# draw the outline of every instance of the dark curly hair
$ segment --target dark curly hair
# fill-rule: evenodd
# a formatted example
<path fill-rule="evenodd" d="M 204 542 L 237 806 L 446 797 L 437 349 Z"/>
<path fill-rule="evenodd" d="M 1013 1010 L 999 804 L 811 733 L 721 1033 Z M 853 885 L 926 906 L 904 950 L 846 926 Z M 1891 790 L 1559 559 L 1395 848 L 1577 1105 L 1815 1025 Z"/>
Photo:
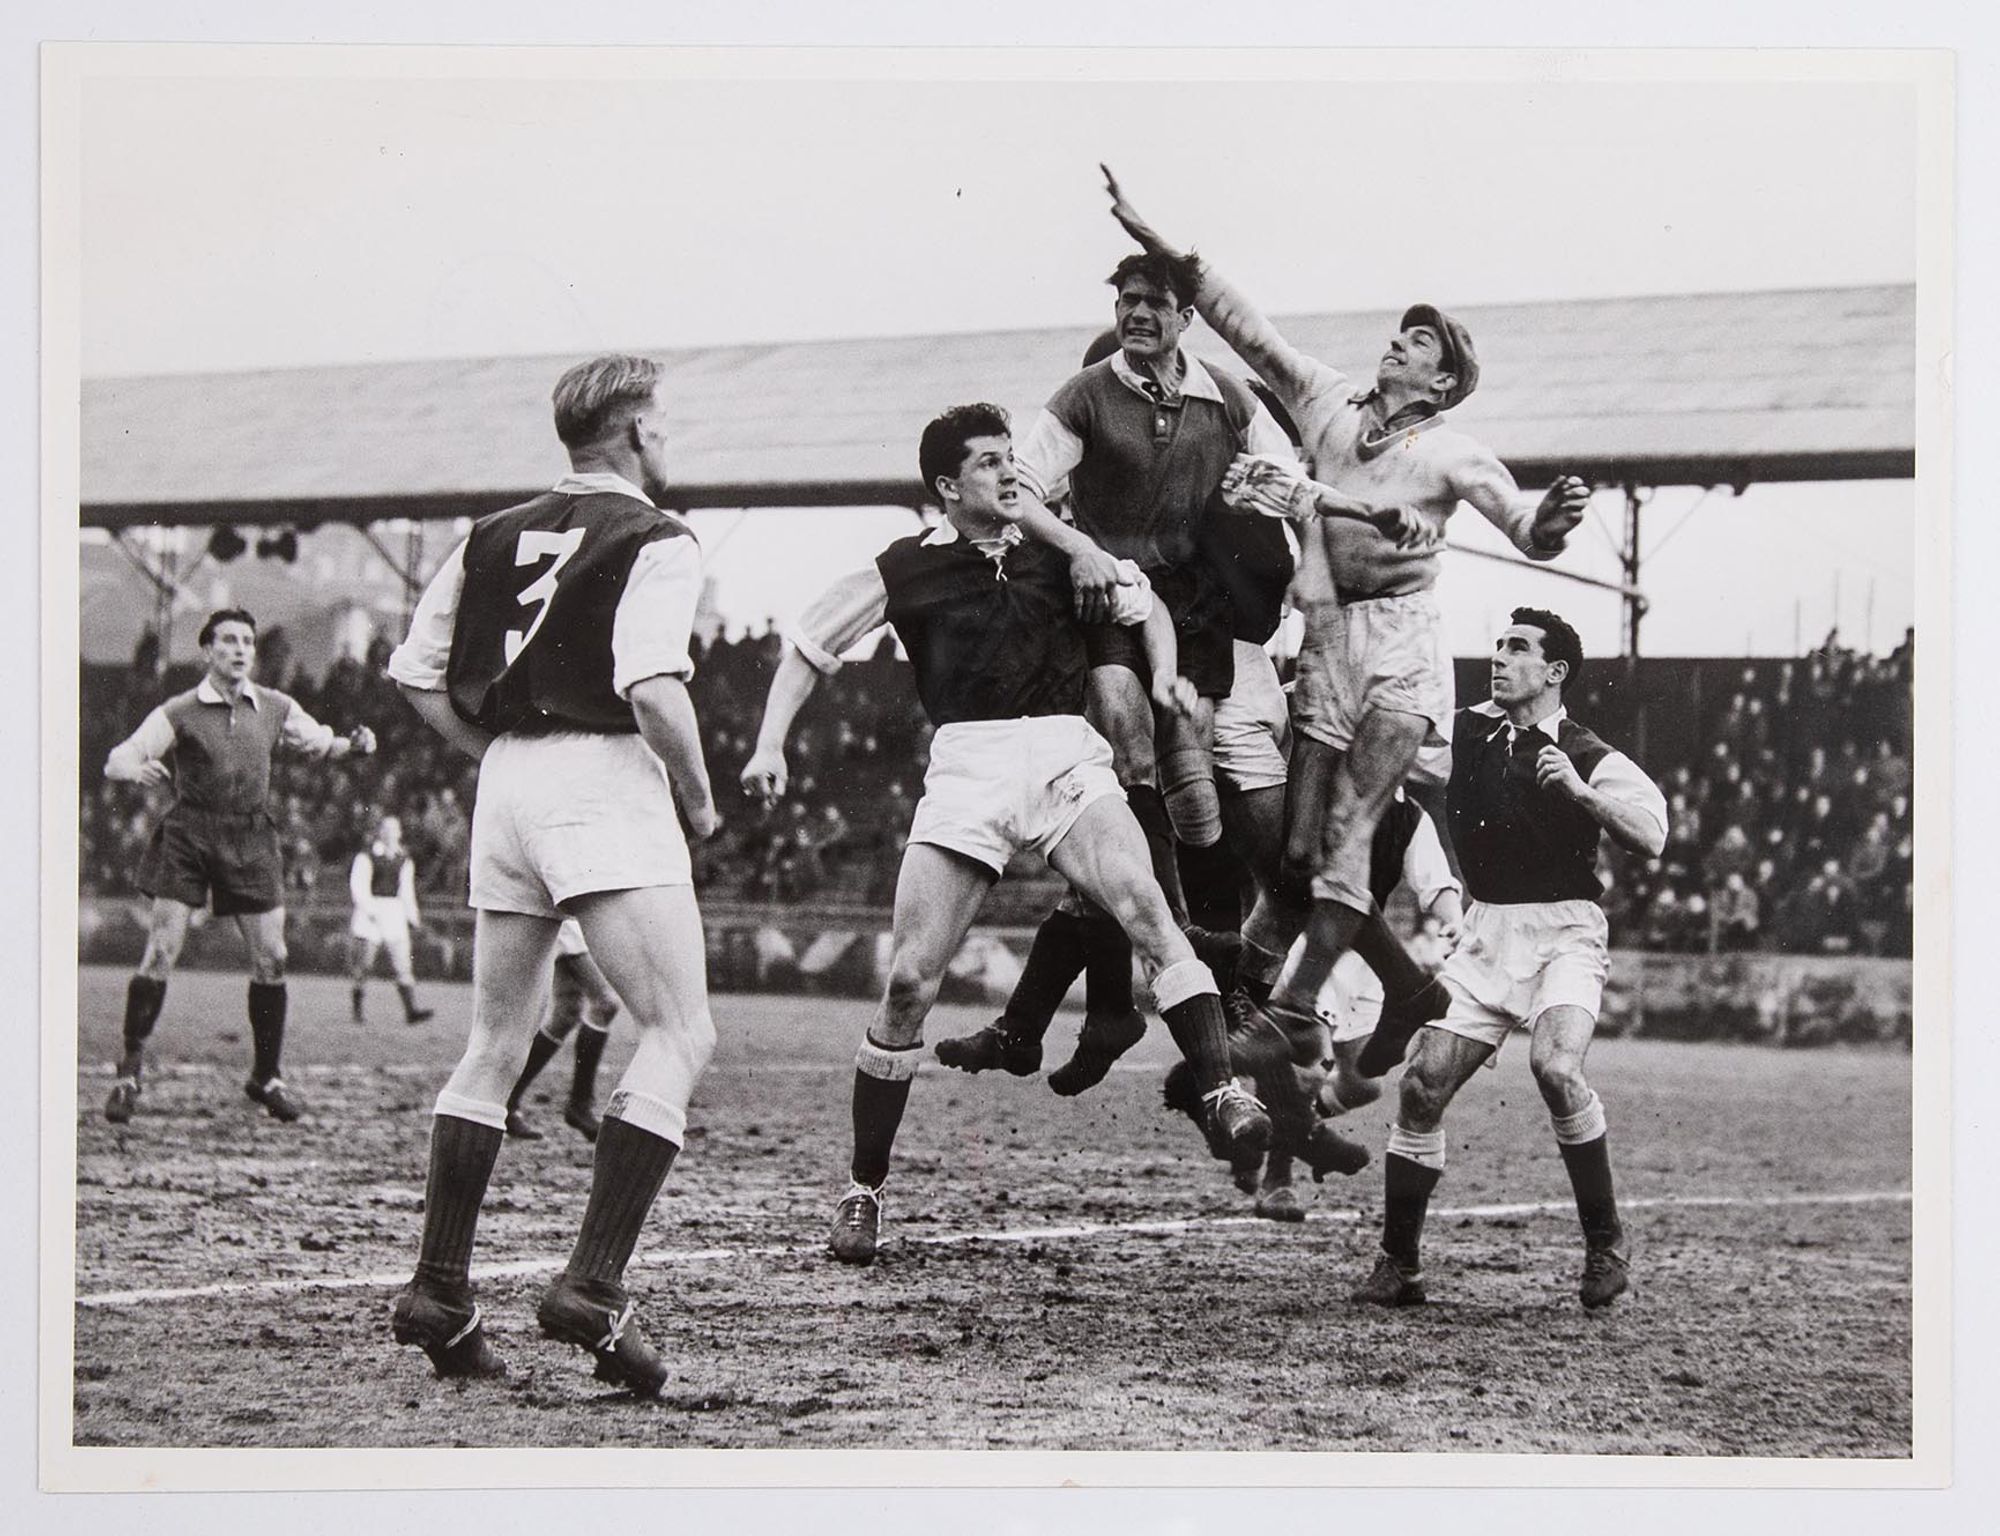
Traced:
<path fill-rule="evenodd" d="M 920 471 L 927 494 L 935 494 L 936 481 L 941 477 L 955 478 L 963 467 L 968 443 L 975 438 L 989 436 L 1011 436 L 1011 423 L 1007 412 L 999 406 L 981 402 L 954 406 L 930 422 L 924 429 L 919 446 Z"/>
<path fill-rule="evenodd" d="M 1139 277 L 1172 293 L 1178 309 L 1186 309 L 1193 305 L 1199 281 L 1199 261 L 1192 255 L 1170 257 L 1161 253 L 1134 253 L 1121 260 L 1105 282 L 1119 290 L 1129 278 Z"/>
<path fill-rule="evenodd" d="M 1513 609 L 1510 617 L 1514 624 L 1537 628 L 1543 632 L 1542 650 L 1545 660 L 1552 662 L 1560 661 L 1567 664 L 1568 670 L 1559 690 L 1565 697 L 1580 675 L 1584 658 L 1580 637 L 1568 622 L 1550 610 L 1524 606 Z"/>

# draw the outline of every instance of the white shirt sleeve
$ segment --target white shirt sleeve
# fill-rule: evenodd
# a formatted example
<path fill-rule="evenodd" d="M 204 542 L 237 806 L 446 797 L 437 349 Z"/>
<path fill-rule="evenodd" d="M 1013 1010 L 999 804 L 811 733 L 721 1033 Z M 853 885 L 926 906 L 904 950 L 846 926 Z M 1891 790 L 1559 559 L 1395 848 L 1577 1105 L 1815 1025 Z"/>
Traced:
<path fill-rule="evenodd" d="M 1428 910 L 1435 900 L 1447 890 L 1462 892 L 1462 886 L 1452 872 L 1434 823 L 1428 813 L 1420 813 L 1416 829 L 1406 849 L 1403 864 L 1404 879 L 1417 899 L 1420 909 Z"/>
<path fill-rule="evenodd" d="M 647 678 L 663 675 L 686 679 L 694 675 L 688 640 L 702 588 L 701 551 L 693 537 L 670 537 L 646 545 L 634 561 L 612 622 L 613 688 L 621 698 L 628 697 L 633 686 Z"/>
<path fill-rule="evenodd" d="M 1290 464 L 1297 464 L 1299 460 L 1298 451 L 1262 401 L 1258 401 L 1255 412 L 1246 431 L 1246 452 Z"/>
<path fill-rule="evenodd" d="M 281 729 L 281 743 L 292 751 L 315 759 L 325 757 L 335 744 L 335 733 L 331 727 L 318 721 L 293 699 Z"/>
<path fill-rule="evenodd" d="M 1045 504 L 1065 493 L 1069 474 L 1083 458 L 1083 440 L 1045 407 L 1037 415 L 1025 434 L 1014 441 L 1015 467 L 1032 495 Z"/>
<path fill-rule="evenodd" d="M 155 707 L 145 718 L 133 734 L 113 748 L 107 759 L 105 771 L 107 777 L 116 780 L 133 780 L 147 763 L 160 760 L 173 748 L 175 741 L 174 728 L 163 707 Z"/>
<path fill-rule="evenodd" d="M 414 874 L 414 861 L 406 855 L 400 868 L 398 897 L 408 920 L 412 925 L 420 925 L 421 919 L 416 893 Z"/>
<path fill-rule="evenodd" d="M 1617 803 L 1648 815 L 1657 825 L 1659 843 L 1664 843 L 1668 829 L 1667 806 L 1664 796 L 1655 783 L 1625 754 L 1611 750 L 1599 761 L 1588 779 L 1590 787 Z"/>
<path fill-rule="evenodd" d="M 353 904 L 359 908 L 371 895 L 373 869 L 372 856 L 365 850 L 356 854 L 350 872 L 350 893 Z"/>
<path fill-rule="evenodd" d="M 878 569 L 872 565 L 840 578 L 783 630 L 785 639 L 821 674 L 831 676 L 841 668 L 841 655 L 886 622 L 887 593 Z"/>
<path fill-rule="evenodd" d="M 392 653 L 387 666 L 388 675 L 396 682 L 425 691 L 441 691 L 444 687 L 460 593 L 463 585 L 465 541 L 449 553 L 427 586 L 413 614 L 408 636 Z"/>
<path fill-rule="evenodd" d="M 1129 560 L 1119 560 L 1117 564 L 1121 580 L 1112 590 L 1112 618 L 1117 624 L 1126 626 L 1142 624 L 1150 617 L 1154 604 L 1154 595 L 1148 579 L 1136 563 Z"/>

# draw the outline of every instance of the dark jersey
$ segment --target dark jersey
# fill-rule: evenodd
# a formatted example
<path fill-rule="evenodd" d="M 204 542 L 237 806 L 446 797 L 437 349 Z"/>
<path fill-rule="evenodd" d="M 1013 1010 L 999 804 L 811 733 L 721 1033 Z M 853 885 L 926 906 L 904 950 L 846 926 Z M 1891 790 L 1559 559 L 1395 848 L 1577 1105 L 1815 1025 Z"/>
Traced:
<path fill-rule="evenodd" d="M 445 682 L 456 714 L 490 733 L 637 732 L 633 710 L 614 688 L 613 625 L 634 562 L 645 547 L 660 540 L 691 536 L 684 526 L 643 502 L 615 493 L 552 492 L 476 523 L 464 550 L 464 571 Z"/>
<path fill-rule="evenodd" d="M 1601 828 L 1588 812 L 1573 801 L 1538 785 L 1534 761 L 1549 738 L 1538 729 L 1522 733 L 1516 746 L 1511 746 L 1505 722 L 1477 709 L 1461 709 L 1454 718 L 1453 767 L 1448 793 L 1451 833 L 1469 896 L 1482 903 L 1513 904 L 1601 898 L 1602 886 L 1597 870 Z M 1565 717 L 1556 742 L 1586 782 L 1611 749 L 1591 732 Z"/>
<path fill-rule="evenodd" d="M 370 878 L 370 894 L 376 897 L 394 897 L 399 894 L 401 873 L 407 861 L 407 855 L 401 851 L 390 853 L 379 843 L 370 848 L 371 871 Z"/>
<path fill-rule="evenodd" d="M 927 544 L 921 535 L 892 543 L 876 560 L 886 594 L 885 614 L 910 658 L 921 703 L 934 725 L 1035 716 L 1083 714 L 1087 664 L 1082 630 L 1074 618 L 1068 559 L 1046 545 L 1026 541 L 1009 548 L 998 565 L 967 539 Z"/>

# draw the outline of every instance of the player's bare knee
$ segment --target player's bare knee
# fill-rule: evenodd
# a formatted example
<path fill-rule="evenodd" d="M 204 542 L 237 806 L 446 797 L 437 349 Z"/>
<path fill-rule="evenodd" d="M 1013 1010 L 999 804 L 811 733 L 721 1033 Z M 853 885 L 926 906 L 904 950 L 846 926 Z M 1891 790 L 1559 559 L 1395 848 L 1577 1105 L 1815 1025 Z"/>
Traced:
<path fill-rule="evenodd" d="M 1531 1057 L 1531 1071 L 1546 1103 L 1558 1111 L 1569 1112 L 1589 1101 L 1591 1091 L 1584 1075 L 1582 1059 L 1570 1053 L 1552 1053 L 1543 1057 Z"/>
<path fill-rule="evenodd" d="M 1449 1090 L 1441 1083 L 1435 1082 L 1423 1071 L 1420 1062 L 1411 1066 L 1402 1078 L 1399 1089 L 1399 1123 L 1409 1130 L 1424 1133 L 1435 1130 L 1440 1122 L 1451 1097 Z"/>
<path fill-rule="evenodd" d="M 281 944 L 273 949 L 267 949 L 253 956 L 250 965 L 251 979 L 261 984 L 276 984 L 285 981 L 288 955 L 285 948 Z"/>
<path fill-rule="evenodd" d="M 935 1000 L 941 979 L 904 957 L 898 956 L 892 962 L 884 998 L 884 1023 L 895 1032 L 895 1039 L 884 1043 L 911 1044 L 920 1037 L 922 1024 Z"/>

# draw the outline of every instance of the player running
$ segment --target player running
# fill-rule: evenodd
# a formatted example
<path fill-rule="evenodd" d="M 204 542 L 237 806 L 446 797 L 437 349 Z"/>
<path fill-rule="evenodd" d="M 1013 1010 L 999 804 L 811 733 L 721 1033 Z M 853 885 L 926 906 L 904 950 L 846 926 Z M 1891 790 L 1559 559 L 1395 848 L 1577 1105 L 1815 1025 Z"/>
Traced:
<path fill-rule="evenodd" d="M 937 732 L 895 890 L 890 976 L 881 1006 L 857 1053 L 852 1102 L 854 1136 L 850 1189 L 838 1204 L 829 1246 L 838 1261 L 867 1265 L 876 1255 L 892 1148 L 918 1064 L 924 1022 L 946 970 L 990 889 L 1015 853 L 1032 849 L 1128 933 L 1173 1038 L 1193 1065 L 1211 1139 L 1239 1153 L 1262 1149 L 1270 1137 L 1268 1117 L 1230 1075 L 1217 985 L 1176 923 L 1151 869 L 1145 839 L 1113 772 L 1111 748 L 1084 718 L 1087 639 L 1075 617 L 1067 562 L 1056 549 L 1021 537 L 1024 502 L 1005 411 L 978 403 L 954 408 L 927 425 L 919 449 L 921 475 L 944 509 L 945 522 L 929 533 L 896 541 L 869 568 L 837 583 L 804 613 L 773 680 L 754 754 L 742 773 L 744 789 L 769 804 L 786 788 L 785 740 L 821 674 L 837 670 L 839 654 L 888 621 L 910 658 L 920 699 Z M 1151 682 L 1149 708 L 1186 709 L 1192 689 L 1176 672 L 1171 619 L 1136 566 L 1126 562 L 1113 589 L 1115 621 L 1142 632 Z"/>
<path fill-rule="evenodd" d="M 1243 465 L 1248 480 L 1283 486 L 1277 502 L 1334 512 L 1330 498 L 1358 499 L 1394 514 L 1389 523 L 1322 515 L 1303 536 L 1302 583 L 1309 595 L 1293 710 L 1297 736 L 1290 767 L 1285 876 L 1246 922 L 1238 978 L 1252 1004 L 1269 999 L 1284 1025 L 1310 1031 L 1313 1001 L 1338 957 L 1353 946 L 1385 984 L 1385 1021 L 1408 1030 L 1443 1011 L 1446 993 L 1416 965 L 1376 912 L 1368 888 L 1369 853 L 1375 825 L 1424 752 L 1447 744 L 1453 711 L 1453 677 L 1434 591 L 1446 523 L 1460 501 L 1468 501 L 1532 561 L 1553 560 L 1582 516 L 1590 489 L 1575 477 L 1560 477 L 1538 502 L 1523 497 L 1509 472 L 1487 448 L 1450 425 L 1445 413 L 1472 393 L 1480 375 L 1471 337 L 1463 325 L 1429 305 L 1411 306 L 1385 349 L 1371 388 L 1301 353 L 1209 264 L 1174 249 L 1139 216 L 1106 169 L 1113 215 L 1147 252 L 1194 267 L 1196 310 L 1276 394 L 1300 429 L 1313 479 L 1296 491 L 1282 465 Z M 1287 952 L 1302 929 L 1309 942 L 1283 993 L 1271 994 Z"/>
<path fill-rule="evenodd" d="M 421 928 L 421 914 L 416 895 L 414 862 L 402 842 L 401 820 L 391 815 L 381 819 L 374 842 L 357 854 L 350 871 L 350 893 L 353 905 L 350 933 L 351 957 L 351 1010 L 354 1023 L 365 1023 L 365 986 L 378 952 L 386 951 L 408 1024 L 426 1023 L 435 1012 L 417 1004 L 411 949 L 411 930 Z"/>
<path fill-rule="evenodd" d="M 1582 648 L 1574 629 L 1551 611 L 1523 607 L 1495 643 L 1490 702 L 1458 712 L 1449 793 L 1451 829 L 1470 899 L 1462 939 L 1441 973 L 1450 1004 L 1441 1018 L 1421 1030 L 1404 1076 L 1385 1158 L 1383 1253 L 1355 1299 L 1394 1307 L 1425 1300 L 1419 1245 L 1429 1197 L 1444 1170 L 1447 1146 L 1441 1118 L 1455 1095 L 1516 1028 L 1531 1031 L 1530 1068 L 1544 1099 L 1574 1192 L 1587 1247 L 1579 1294 L 1586 1309 L 1604 1308 L 1628 1287 L 1628 1254 L 1614 1196 L 1604 1109 L 1583 1073 L 1608 968 L 1607 930 L 1597 864 L 1602 835 L 1641 857 L 1658 857 L 1667 835 L 1665 798 L 1641 769 L 1568 716 L 1562 700 L 1581 672 Z M 1379 1074 L 1400 1058 L 1404 1044 L 1378 1030 L 1361 1069 Z"/>
<path fill-rule="evenodd" d="M 525 1094 L 567 1038 L 575 1037 L 573 1070 L 563 1120 L 588 1141 L 596 1141 L 601 1123 L 596 1107 L 596 1079 L 609 1033 L 621 1007 L 618 997 L 589 953 L 579 924 L 567 918 L 558 930 L 548 1015 L 530 1042 L 528 1058 L 507 1099 L 506 1135 L 521 1140 L 539 1140 L 543 1134 L 520 1108 Z"/>
<path fill-rule="evenodd" d="M 492 1376 L 505 1370 L 485 1338 L 468 1271 L 477 1220 L 507 1124 L 507 1097 L 530 1047 L 561 922 L 572 916 L 638 1028 L 638 1045 L 600 1124 L 589 1199 L 567 1268 L 543 1293 L 536 1316 L 544 1333 L 590 1352 L 599 1378 L 649 1396 L 661 1390 L 668 1368 L 639 1326 L 622 1278 L 644 1223 L 684 1139 L 688 1098 L 713 1049 L 702 930 L 675 798 L 697 839 L 718 828 L 691 700 L 689 631 L 701 588 L 701 553 L 689 527 L 654 501 L 665 496 L 668 403 L 658 363 L 610 355 L 571 368 L 554 387 L 554 423 L 573 467 L 546 495 L 480 520 L 431 581 L 388 668 L 425 722 L 481 763 L 470 850 L 470 901 L 475 910 L 473 1017 L 465 1053 L 436 1102 L 419 1263 L 394 1304 L 395 1339 L 422 1347 L 440 1376 Z"/>
<path fill-rule="evenodd" d="M 112 750 L 105 765 L 106 778 L 145 785 L 172 784 L 175 797 L 147 844 L 135 882 L 153 900 L 147 945 L 138 971 L 129 984 L 123 1027 L 123 1053 L 103 1114 L 114 1125 L 130 1121 L 141 1095 L 145 1050 L 195 911 L 209 904 L 217 918 L 234 917 L 249 951 L 248 1013 L 254 1058 L 244 1092 L 280 1122 L 294 1122 L 303 1114 L 303 1103 L 279 1076 L 287 1009 L 282 854 L 276 824 L 267 804 L 273 758 L 281 749 L 329 762 L 375 750 L 375 736 L 363 725 L 343 737 L 316 721 L 288 696 L 250 681 L 257 645 L 257 622 L 247 611 L 231 608 L 211 613 L 198 635 L 208 669 L 198 685 L 151 710 L 136 732 Z"/>

